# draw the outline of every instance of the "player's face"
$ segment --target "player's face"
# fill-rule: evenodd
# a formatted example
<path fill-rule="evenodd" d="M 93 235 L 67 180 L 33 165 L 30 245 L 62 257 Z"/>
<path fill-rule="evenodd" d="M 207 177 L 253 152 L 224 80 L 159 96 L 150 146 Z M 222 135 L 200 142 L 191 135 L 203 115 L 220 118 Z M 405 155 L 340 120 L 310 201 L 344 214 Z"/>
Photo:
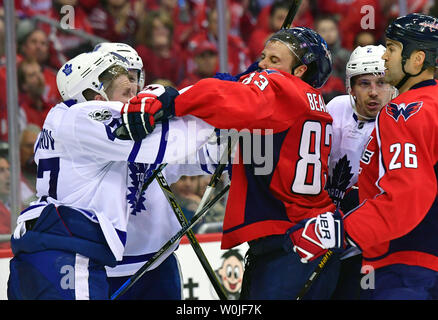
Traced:
<path fill-rule="evenodd" d="M 398 84 L 404 76 L 404 73 L 402 69 L 402 46 L 399 42 L 387 39 L 386 44 L 386 50 L 382 57 L 385 62 L 385 81 L 393 85 Z"/>
<path fill-rule="evenodd" d="M 385 81 L 383 76 L 377 76 L 371 74 L 367 75 L 362 75 L 357 77 L 352 88 L 351 94 L 355 97 L 356 107 L 359 119 L 362 120 L 360 115 L 370 118 L 375 118 L 382 107 L 390 101 L 392 92 L 392 87 L 387 83 Z"/>
<path fill-rule="evenodd" d="M 134 92 L 137 94 L 140 89 L 138 85 L 138 71 L 136 70 L 129 70 L 129 80 L 131 84 L 133 92 Z"/>
<path fill-rule="evenodd" d="M 0 158 L 0 194 L 1 196 L 5 196 L 9 195 L 10 189 L 10 177 L 9 164 L 7 160 L 3 158 Z"/>
<path fill-rule="evenodd" d="M 291 52 L 287 46 L 282 43 L 278 41 L 269 41 L 266 45 L 264 49 L 261 54 L 259 65 L 259 68 L 264 69 L 274 69 L 286 72 L 291 72 L 293 60 L 293 56 Z"/>
<path fill-rule="evenodd" d="M 137 86 L 133 87 L 133 86 L 127 75 L 121 75 L 114 80 L 112 84 L 112 89 L 113 87 L 112 93 L 108 96 L 109 100 L 114 101 L 119 101 L 123 103 L 127 103 L 129 99 L 135 95 L 136 95 L 137 91 Z"/>

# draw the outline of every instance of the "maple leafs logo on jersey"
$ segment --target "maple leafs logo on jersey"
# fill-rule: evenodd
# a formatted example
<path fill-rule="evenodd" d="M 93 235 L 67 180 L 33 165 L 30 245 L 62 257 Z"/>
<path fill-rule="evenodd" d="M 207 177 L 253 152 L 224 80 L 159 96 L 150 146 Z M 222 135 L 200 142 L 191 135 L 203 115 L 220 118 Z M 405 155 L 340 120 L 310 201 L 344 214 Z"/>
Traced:
<path fill-rule="evenodd" d="M 344 157 L 340 158 L 336 164 L 332 172 L 331 177 L 330 175 L 327 182 L 325 188 L 328 192 L 333 201 L 337 205 L 339 205 L 341 200 L 344 198 L 345 192 L 347 188 L 350 183 L 351 178 L 353 177 L 352 168 L 346 154 Z"/>
<path fill-rule="evenodd" d="M 147 209 L 144 205 L 145 199 L 144 194 L 144 190 L 142 190 L 143 185 L 148 176 L 149 166 L 145 164 L 137 163 L 129 163 L 128 166 L 130 185 L 128 188 L 127 200 L 131 210 L 131 214 L 135 215 L 140 212 Z"/>
<path fill-rule="evenodd" d="M 419 111 L 423 104 L 422 100 L 421 101 L 413 102 L 406 105 L 406 104 L 402 103 L 398 105 L 399 104 L 393 103 L 389 103 L 386 107 L 386 113 L 392 117 L 397 122 L 400 116 L 402 116 L 406 122 L 412 115 L 413 115 Z"/>

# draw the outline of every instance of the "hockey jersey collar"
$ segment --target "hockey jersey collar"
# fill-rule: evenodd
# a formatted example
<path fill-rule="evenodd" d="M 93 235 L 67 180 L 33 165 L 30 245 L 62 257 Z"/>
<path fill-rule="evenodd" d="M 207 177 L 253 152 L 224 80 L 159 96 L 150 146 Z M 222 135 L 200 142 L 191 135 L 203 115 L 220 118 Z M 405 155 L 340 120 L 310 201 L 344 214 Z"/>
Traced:
<path fill-rule="evenodd" d="M 78 102 L 74 99 L 70 99 L 62 102 L 68 107 L 71 107 L 73 105 L 77 103 Z"/>
<path fill-rule="evenodd" d="M 353 112 L 353 117 L 356 122 L 374 122 L 375 120 L 375 119 L 359 120 L 356 114 Z"/>
<path fill-rule="evenodd" d="M 411 87 L 409 90 L 416 89 L 428 86 L 433 86 L 437 84 L 435 80 L 433 79 L 429 79 L 418 83 Z"/>

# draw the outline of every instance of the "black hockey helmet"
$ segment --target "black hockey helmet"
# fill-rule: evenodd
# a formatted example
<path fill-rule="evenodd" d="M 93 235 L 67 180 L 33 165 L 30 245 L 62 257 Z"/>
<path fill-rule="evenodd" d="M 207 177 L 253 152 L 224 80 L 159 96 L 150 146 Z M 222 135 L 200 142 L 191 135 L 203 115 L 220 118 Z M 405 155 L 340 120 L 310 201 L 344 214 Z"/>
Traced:
<path fill-rule="evenodd" d="M 317 32 L 305 27 L 295 27 L 288 29 L 282 29 L 271 36 L 267 41 L 268 42 L 274 40 L 279 41 L 286 45 L 299 60 L 298 64 L 291 69 L 292 73 L 295 68 L 302 64 L 306 65 L 308 68 L 301 80 L 304 81 L 313 87 L 318 88 L 322 87 L 327 80 L 332 70 L 332 58 L 326 42 Z"/>
<path fill-rule="evenodd" d="M 438 66 L 438 19 L 424 14 L 413 13 L 396 19 L 386 28 L 386 38 L 392 40 L 400 42 L 402 45 L 402 69 L 405 74 L 404 78 L 395 86 L 399 90 L 410 77 L 417 76 L 427 68 Z M 417 74 L 413 75 L 409 73 L 405 70 L 405 65 L 406 61 L 410 56 L 414 50 L 419 50 L 425 52 L 425 60 L 422 68 Z"/>
<path fill-rule="evenodd" d="M 413 13 L 398 18 L 389 25 L 386 30 L 386 38 L 402 43 L 403 47 L 402 53 L 403 63 L 408 59 L 413 51 L 416 50 L 424 51 L 426 55 L 425 63 L 425 68 L 430 67 L 435 67 L 436 65 L 438 45 L 438 19 L 424 14 Z"/>

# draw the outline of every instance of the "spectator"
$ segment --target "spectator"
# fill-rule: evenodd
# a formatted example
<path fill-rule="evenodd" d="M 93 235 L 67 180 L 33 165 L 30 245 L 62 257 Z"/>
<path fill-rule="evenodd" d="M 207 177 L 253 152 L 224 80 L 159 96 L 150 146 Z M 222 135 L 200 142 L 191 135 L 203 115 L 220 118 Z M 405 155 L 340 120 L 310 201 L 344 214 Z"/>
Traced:
<path fill-rule="evenodd" d="M 347 61 L 349 60 L 350 52 L 341 46 L 341 40 L 339 35 L 338 24 L 335 17 L 326 15 L 328 16 L 321 16 L 315 19 L 315 31 L 319 33 L 324 39 L 326 41 L 332 55 L 333 66 L 332 67 L 333 69 L 331 75 L 345 79 L 345 69 Z"/>
<path fill-rule="evenodd" d="M 9 206 L 10 180 L 9 160 L 4 156 L 0 154 L 0 234 L 10 234 L 11 230 L 11 216 Z M 0 242 L 0 249 L 10 248 L 10 242 Z"/>
<path fill-rule="evenodd" d="M 419 13 L 428 14 L 429 12 L 431 7 L 435 1 L 425 0 L 406 0 L 406 9 L 407 13 Z M 401 16 L 400 11 L 399 5 L 399 1 L 394 1 L 396 2 L 392 2 L 392 6 L 390 8 L 389 13 L 390 11 L 389 19 L 392 20 L 400 16 Z"/>
<path fill-rule="evenodd" d="M 51 107 L 51 105 L 46 102 L 44 98 L 45 84 L 45 80 L 42 71 L 42 69 L 38 62 L 24 60 L 18 65 L 17 76 L 19 91 L 19 105 L 24 111 L 26 117 L 27 123 L 35 124 L 42 127 L 44 121 L 47 114 Z"/>
<path fill-rule="evenodd" d="M 320 90 L 327 104 L 333 97 L 344 94 L 346 92 L 344 83 L 345 75 L 345 67 L 350 55 L 350 52 L 341 46 L 341 40 L 340 40 L 338 27 L 336 19 L 332 16 L 326 15 L 321 15 L 315 19 L 315 31 L 321 35 L 327 43 L 332 55 L 332 72 L 326 83 Z"/>
<path fill-rule="evenodd" d="M 355 0 L 349 5 L 348 12 L 346 12 L 340 17 L 339 26 L 340 33 L 342 34 L 342 46 L 348 50 L 353 50 L 354 42 L 354 37 L 361 31 L 366 30 L 374 34 L 375 38 L 379 40 L 383 37 L 383 32 L 384 28 L 387 24 L 389 11 L 392 4 L 398 0 Z"/>
<path fill-rule="evenodd" d="M 227 0 L 225 4 L 227 11 L 230 15 L 229 33 L 238 36 L 242 37 L 241 27 L 242 25 L 240 19 L 245 15 L 245 11 L 248 11 L 250 0 Z M 212 10 L 216 10 L 217 6 L 217 0 L 205 0 L 194 5 L 192 12 L 193 12 L 194 20 L 198 32 L 202 30 L 205 31 L 208 29 L 209 19 L 209 15 Z M 250 24 L 255 25 L 255 21 Z M 252 31 L 254 29 L 248 29 Z"/>
<path fill-rule="evenodd" d="M 228 72 L 234 75 L 245 71 L 252 61 L 249 58 L 249 51 L 246 45 L 239 36 L 232 35 L 227 32 L 228 60 Z M 216 8 L 211 8 L 208 14 L 208 27 L 206 31 L 202 31 L 195 35 L 190 39 L 188 48 L 189 54 L 187 62 L 187 72 L 193 72 L 194 67 L 193 56 L 197 46 L 198 46 L 205 41 L 209 41 L 217 45 L 218 41 L 218 16 Z M 230 15 L 227 11 L 226 18 L 226 22 L 227 30 L 229 30 L 230 24 Z"/>
<path fill-rule="evenodd" d="M 106 0 L 108 1 L 103 1 L 93 8 L 88 16 L 89 21 L 94 34 L 104 38 L 111 42 L 123 42 L 132 46 L 135 45 L 135 36 L 138 26 L 135 10 L 138 8 L 133 1 L 125 0 Z"/>
<path fill-rule="evenodd" d="M 316 5 L 318 9 L 319 14 L 325 15 L 329 15 L 333 16 L 338 19 L 343 16 L 347 14 L 349 7 L 355 0 L 316 0 Z"/>
<path fill-rule="evenodd" d="M 79 54 L 87 51 L 91 51 L 93 47 L 89 41 L 75 35 L 70 34 L 44 23 L 41 23 L 41 27 L 45 32 L 47 34 L 50 41 L 49 55 L 50 59 L 50 64 L 56 71 L 69 59 Z M 74 21 L 68 21 L 74 29 L 79 29 L 89 34 L 93 34 L 93 30 L 88 20 L 87 13 L 78 5 L 78 0 L 53 0 L 52 7 L 48 18 L 50 18 L 60 22 L 63 17 L 60 11 L 64 5 L 74 6 Z"/>
<path fill-rule="evenodd" d="M 311 10 L 310 1 L 308 0 L 303 0 L 300 5 L 293 21 L 292 26 L 302 26 L 306 27 L 313 28 L 313 15 Z M 275 5 L 276 2 L 282 2 L 285 0 L 276 0 L 262 9 L 259 14 L 258 19 L 257 25 L 262 25 L 266 26 L 271 8 Z"/>
<path fill-rule="evenodd" d="M 21 132 L 20 145 L 20 154 L 21 176 L 21 196 L 24 207 L 28 206 L 30 202 L 36 199 L 36 182 L 37 168 L 36 164 L 34 160 L 34 144 L 38 137 L 41 128 L 38 126 L 30 124 Z"/>
<path fill-rule="evenodd" d="M 187 219 L 190 220 L 196 211 L 200 202 L 201 198 L 196 192 L 197 192 L 199 177 L 197 176 L 183 176 L 171 186 L 175 194 L 177 200 Z"/>
<path fill-rule="evenodd" d="M 16 12 L 19 17 L 31 17 L 35 15 L 49 15 L 52 7 L 52 0 L 40 0 L 36 1 L 22 0 L 16 0 L 15 3 L 15 8 Z"/>
<path fill-rule="evenodd" d="M 241 3 L 243 11 L 240 15 L 239 21 L 239 25 L 240 35 L 244 42 L 248 44 L 249 43 L 249 39 L 252 33 L 258 25 L 257 22 L 257 18 L 260 11 L 260 8 L 255 0 L 243 0 Z"/>
<path fill-rule="evenodd" d="M 355 48 L 359 46 L 376 45 L 376 41 L 375 36 L 373 33 L 364 30 L 356 34 L 356 35 L 354 39 L 354 43 L 353 47 Z"/>
<path fill-rule="evenodd" d="M 30 61 L 35 60 L 41 65 L 46 87 L 43 95 L 48 104 L 54 105 L 60 101 L 60 96 L 57 88 L 56 79 L 56 71 L 49 66 L 49 41 L 45 32 L 41 29 L 37 28 L 26 20 L 21 22 L 23 29 L 19 39 L 18 40 L 18 47 L 20 55 L 20 60 L 22 59 Z"/>
<path fill-rule="evenodd" d="M 180 1 L 176 0 L 161 0 L 158 5 L 156 9 L 166 12 L 170 15 L 174 25 L 173 40 L 174 41 L 184 48 L 187 46 L 187 42 L 190 36 L 195 32 L 199 31 L 199 26 L 195 22 L 193 16 L 193 12 L 192 7 L 194 7 L 189 1 L 185 0 Z"/>
<path fill-rule="evenodd" d="M 209 77 L 213 77 L 218 69 L 218 53 L 216 45 L 208 41 L 204 41 L 195 49 L 194 56 L 194 60 L 195 68 L 193 72 L 188 74 L 188 76 L 179 84 L 178 89 L 181 89 L 190 85 L 192 85 L 201 79 Z"/>
<path fill-rule="evenodd" d="M 272 4 L 269 8 L 269 17 L 265 23 L 259 23 L 252 33 L 249 39 L 248 44 L 251 61 L 255 61 L 259 56 L 264 48 L 265 42 L 272 34 L 280 29 L 286 17 L 290 7 L 290 1 L 277 1 Z"/>
<path fill-rule="evenodd" d="M 222 198 L 222 201 L 218 201 L 206 214 L 202 220 L 202 222 L 206 223 L 213 222 L 223 222 L 225 211 L 225 204 Z M 204 194 L 208 184 L 210 182 L 211 176 L 207 175 L 199 176 L 198 186 L 197 190 L 197 194 L 201 199 Z M 222 189 L 222 180 L 219 185 L 213 191 L 217 191 Z"/>
<path fill-rule="evenodd" d="M 145 71 L 146 83 L 150 83 L 152 79 L 163 78 L 168 79 L 177 85 L 184 76 L 184 62 L 181 50 L 178 44 L 173 41 L 173 36 L 174 24 L 169 14 L 162 11 L 149 11 L 141 22 L 136 36 L 137 42 L 136 50 L 143 61 Z"/>

